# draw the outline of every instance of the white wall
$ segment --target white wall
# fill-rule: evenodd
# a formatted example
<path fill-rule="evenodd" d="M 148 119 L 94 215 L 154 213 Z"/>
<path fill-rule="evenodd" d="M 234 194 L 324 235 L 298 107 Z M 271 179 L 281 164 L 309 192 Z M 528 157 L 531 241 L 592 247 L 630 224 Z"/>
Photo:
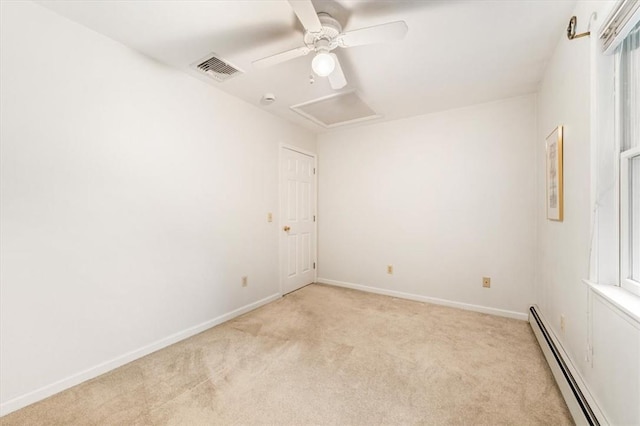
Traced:
<path fill-rule="evenodd" d="M 1 2 L 1 162 L 2 169 L 0 326 L 1 336 L 0 392 L 3 412 L 12 410 L 185 335 L 171 336 L 242 307 L 278 294 L 278 218 L 267 224 L 266 212 L 278 212 L 278 142 L 286 142 L 315 152 L 315 136 L 190 77 L 167 68 L 115 42 L 29 2 Z M 241 288 L 241 275 L 249 275 L 249 287 Z"/>
<path fill-rule="evenodd" d="M 580 280 L 589 276 L 590 221 L 591 217 L 590 195 L 590 38 L 584 38 L 570 41 L 563 35 L 559 35 L 560 41 L 548 66 L 538 97 L 538 137 L 536 142 L 537 170 L 537 269 L 536 287 L 538 304 L 544 313 L 551 319 L 554 330 L 559 331 L 560 313 L 565 315 L 565 342 L 569 346 L 564 348 L 576 359 L 583 358 L 586 347 L 586 312 L 587 290 Z M 560 222 L 546 220 L 545 181 L 545 138 L 558 125 L 564 125 L 563 159 L 564 187 L 564 220 Z M 578 21 L 586 26 L 589 21 L 588 11 L 576 10 Z"/>
<path fill-rule="evenodd" d="M 586 383 L 588 392 L 611 424 L 640 424 L 640 325 L 590 289 L 582 280 L 590 277 L 611 285 L 617 267 L 610 233 L 615 217 L 601 213 L 606 209 L 600 208 L 600 222 L 594 247 L 608 247 L 608 251 L 590 252 L 593 216 L 592 211 L 592 199 L 595 191 L 592 167 L 611 173 L 592 157 L 595 152 L 610 144 L 610 140 L 591 140 L 594 135 L 611 137 L 611 121 L 600 115 L 604 112 L 602 101 L 609 101 L 611 90 L 602 90 L 607 81 L 599 81 L 609 67 L 604 64 L 595 36 L 570 41 L 562 34 L 545 74 L 538 96 L 538 136 L 536 144 L 537 170 L 537 221 L 536 300 L 554 333 L 571 359 L 571 363 Z M 546 220 L 545 201 L 545 171 L 544 140 L 554 127 L 564 124 L 564 222 L 554 222 Z M 597 34 L 599 27 L 606 17 L 611 2 L 580 1 L 575 9 L 580 31 L 586 30 L 591 19 L 597 19 L 591 23 L 591 34 Z M 560 316 L 565 316 L 565 331 L 560 328 Z M 614 197 L 609 195 L 600 202 L 612 202 Z M 603 174 L 599 179 L 611 179 Z"/>
<path fill-rule="evenodd" d="M 319 137 L 319 281 L 337 284 L 364 286 L 377 291 L 398 292 L 423 300 L 434 298 L 486 308 L 491 312 L 521 317 L 533 300 L 535 226 L 535 97 L 531 95 L 498 102 L 324 134 Z M 482 288 L 482 276 L 492 277 L 491 289 Z M 386 274 L 386 264 L 394 264 L 394 275 Z"/>

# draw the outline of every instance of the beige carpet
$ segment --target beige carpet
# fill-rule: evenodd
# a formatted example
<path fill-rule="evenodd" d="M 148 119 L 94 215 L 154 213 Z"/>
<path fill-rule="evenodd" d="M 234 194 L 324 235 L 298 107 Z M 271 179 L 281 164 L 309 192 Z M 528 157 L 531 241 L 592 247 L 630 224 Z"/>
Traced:
<path fill-rule="evenodd" d="M 360 425 L 389 424 L 505 424 L 518 425 L 533 424 L 556 425 L 573 423 L 527 322 L 321 285 L 310 285 L 264 307 L 0 419 L 2 425 L 27 424 L 187 424 L 273 424 L 284 425 L 323 424 Z"/>

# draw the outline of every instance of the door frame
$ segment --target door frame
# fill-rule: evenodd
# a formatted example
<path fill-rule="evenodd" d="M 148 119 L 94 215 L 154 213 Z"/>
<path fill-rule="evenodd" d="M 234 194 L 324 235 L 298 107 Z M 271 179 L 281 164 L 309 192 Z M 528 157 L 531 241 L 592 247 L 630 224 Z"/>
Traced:
<path fill-rule="evenodd" d="M 318 260 L 318 184 L 318 174 L 317 153 L 305 150 L 299 147 L 281 142 L 278 147 L 278 240 L 278 284 L 280 297 L 284 296 L 283 289 L 283 281 L 284 275 L 283 266 L 283 240 L 280 233 L 285 225 L 283 220 L 284 216 L 282 209 L 282 200 L 284 192 L 283 183 L 283 174 L 282 170 L 283 164 L 283 150 L 285 149 L 309 156 L 313 158 L 313 166 L 315 170 L 313 178 L 313 183 L 315 191 L 314 198 L 315 212 L 314 210 L 315 219 L 313 227 L 314 237 L 313 243 L 315 254 L 314 259 L 315 267 L 313 273 L 313 282 L 317 282 Z"/>

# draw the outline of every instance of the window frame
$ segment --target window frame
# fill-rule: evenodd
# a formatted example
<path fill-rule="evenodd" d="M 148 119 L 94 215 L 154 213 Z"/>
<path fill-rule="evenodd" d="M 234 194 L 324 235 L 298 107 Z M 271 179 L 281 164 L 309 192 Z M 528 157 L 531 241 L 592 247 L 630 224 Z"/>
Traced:
<path fill-rule="evenodd" d="M 619 217 L 620 257 L 620 283 L 621 287 L 639 296 L 640 296 L 640 282 L 633 279 L 631 269 L 633 266 L 631 245 L 632 241 L 631 208 L 631 190 L 633 190 L 631 181 L 632 177 L 630 173 L 631 163 L 635 158 L 640 158 L 640 146 L 639 146 L 620 152 L 619 193 L 620 193 L 619 202 L 620 213 Z"/>
<path fill-rule="evenodd" d="M 631 248 L 632 238 L 631 195 L 632 188 L 630 170 L 632 160 L 640 155 L 640 143 L 634 147 L 624 149 L 622 126 L 624 117 L 622 103 L 623 98 L 622 91 L 624 86 L 622 82 L 623 74 L 621 65 L 624 42 L 633 28 L 640 22 L 640 17 L 634 16 L 629 22 L 631 27 L 628 33 L 623 36 L 613 55 L 614 65 L 614 87 L 615 99 L 613 111 L 614 115 L 614 131 L 615 135 L 614 148 L 616 159 L 614 163 L 616 179 L 615 185 L 616 197 L 616 206 L 618 249 L 618 286 L 640 297 L 640 282 L 632 279 L 633 255 Z"/>

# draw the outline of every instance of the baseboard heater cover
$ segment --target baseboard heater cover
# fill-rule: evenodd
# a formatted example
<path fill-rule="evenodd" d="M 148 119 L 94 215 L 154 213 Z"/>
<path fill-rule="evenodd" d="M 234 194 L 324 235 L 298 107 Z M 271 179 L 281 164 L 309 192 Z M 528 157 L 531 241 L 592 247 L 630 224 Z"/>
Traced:
<path fill-rule="evenodd" d="M 600 422 L 594 413 L 588 401 L 567 364 L 563 356 L 563 352 L 557 347 L 552 338 L 535 306 L 531 306 L 529 310 L 530 311 L 529 320 L 531 326 L 542 350 L 552 371 L 576 424 L 586 424 L 594 426 L 600 426 Z"/>

